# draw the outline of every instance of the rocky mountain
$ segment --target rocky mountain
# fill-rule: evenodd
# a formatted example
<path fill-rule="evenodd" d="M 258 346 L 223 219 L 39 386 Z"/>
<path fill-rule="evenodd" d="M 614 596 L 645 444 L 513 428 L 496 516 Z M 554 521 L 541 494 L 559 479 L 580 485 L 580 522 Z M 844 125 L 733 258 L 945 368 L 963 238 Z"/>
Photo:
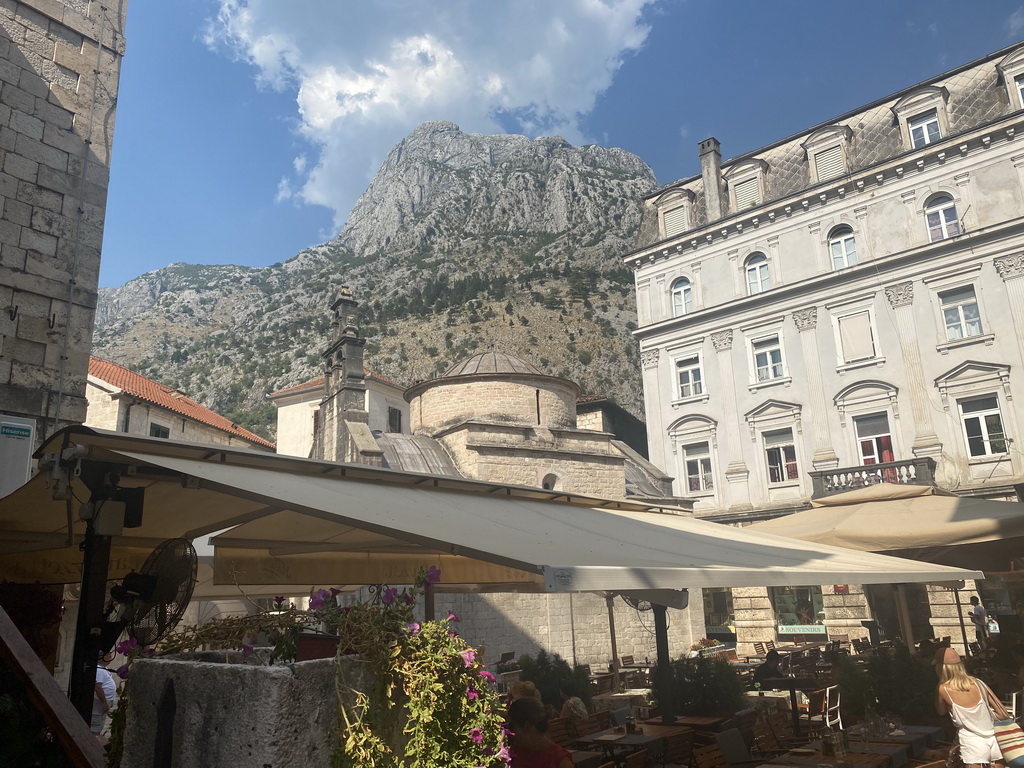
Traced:
<path fill-rule="evenodd" d="M 651 170 L 638 157 L 620 149 L 571 145 L 560 138 L 469 135 L 447 121 L 422 124 L 396 146 L 353 209 L 343 232 L 334 240 L 266 268 L 173 264 L 111 289 L 100 289 L 93 351 L 178 388 L 239 423 L 273 439 L 275 414 L 265 394 L 321 374 L 320 356 L 329 337 L 328 310 L 338 284 L 348 284 L 362 305 L 367 366 L 402 383 L 433 377 L 455 361 L 489 347 L 523 357 L 550 372 L 578 381 L 586 393 L 606 394 L 637 415 L 643 410 L 636 346 L 629 333 L 636 327 L 632 277 L 619 258 L 632 247 L 640 218 L 640 198 L 657 186 Z"/>

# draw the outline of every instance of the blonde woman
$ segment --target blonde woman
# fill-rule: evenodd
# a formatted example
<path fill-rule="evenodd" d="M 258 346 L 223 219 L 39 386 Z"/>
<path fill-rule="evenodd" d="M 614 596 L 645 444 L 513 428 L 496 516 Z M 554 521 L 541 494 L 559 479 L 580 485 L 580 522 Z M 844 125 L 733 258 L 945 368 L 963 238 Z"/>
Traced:
<path fill-rule="evenodd" d="M 939 679 L 936 701 L 936 711 L 941 715 L 949 714 L 957 728 L 961 758 L 966 768 L 979 768 L 983 765 L 1005 768 L 1005 762 L 995 739 L 993 718 L 1005 719 L 1008 715 L 1000 702 L 983 683 L 968 675 L 958 653 L 949 647 L 938 650 L 935 660 Z"/>

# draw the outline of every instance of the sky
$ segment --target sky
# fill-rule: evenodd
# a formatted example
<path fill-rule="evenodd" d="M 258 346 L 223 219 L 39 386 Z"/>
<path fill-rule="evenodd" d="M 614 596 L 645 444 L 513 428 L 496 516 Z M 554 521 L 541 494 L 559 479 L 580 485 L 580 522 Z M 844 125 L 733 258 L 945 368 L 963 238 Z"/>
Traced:
<path fill-rule="evenodd" d="M 646 160 L 662 185 L 700 172 L 696 143 L 712 135 L 721 142 L 723 158 L 741 155 L 1023 40 L 1024 1 L 990 0 L 564 0 L 141 0 L 129 4 L 99 285 L 112 287 L 175 262 L 267 266 L 334 238 L 391 147 L 426 120 L 452 120 L 466 132 L 561 136 L 573 143 L 622 147 Z"/>

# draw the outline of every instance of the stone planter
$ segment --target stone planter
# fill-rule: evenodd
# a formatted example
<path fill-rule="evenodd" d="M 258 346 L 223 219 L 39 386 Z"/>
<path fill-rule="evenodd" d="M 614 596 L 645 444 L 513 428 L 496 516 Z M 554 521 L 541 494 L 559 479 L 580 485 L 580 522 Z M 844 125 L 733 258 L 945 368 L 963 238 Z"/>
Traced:
<path fill-rule="evenodd" d="M 333 658 L 266 667 L 256 655 L 247 659 L 238 652 L 205 652 L 136 661 L 131 670 L 130 693 L 122 768 L 146 768 L 168 766 L 179 768 L 247 768 L 270 765 L 274 768 L 329 768 L 334 743 L 331 733 L 337 724 L 338 711 L 335 690 L 335 663 Z M 342 657 L 343 673 L 349 686 L 369 692 L 375 683 L 367 665 L 356 657 Z"/>

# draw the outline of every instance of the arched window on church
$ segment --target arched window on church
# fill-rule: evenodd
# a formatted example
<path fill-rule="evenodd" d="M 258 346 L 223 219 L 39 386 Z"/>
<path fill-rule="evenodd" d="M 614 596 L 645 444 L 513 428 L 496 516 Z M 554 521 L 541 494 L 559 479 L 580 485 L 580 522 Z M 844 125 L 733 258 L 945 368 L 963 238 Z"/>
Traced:
<path fill-rule="evenodd" d="M 557 490 L 558 479 L 557 475 L 553 473 L 548 473 L 543 479 L 541 484 L 543 489 L 548 490 Z"/>

